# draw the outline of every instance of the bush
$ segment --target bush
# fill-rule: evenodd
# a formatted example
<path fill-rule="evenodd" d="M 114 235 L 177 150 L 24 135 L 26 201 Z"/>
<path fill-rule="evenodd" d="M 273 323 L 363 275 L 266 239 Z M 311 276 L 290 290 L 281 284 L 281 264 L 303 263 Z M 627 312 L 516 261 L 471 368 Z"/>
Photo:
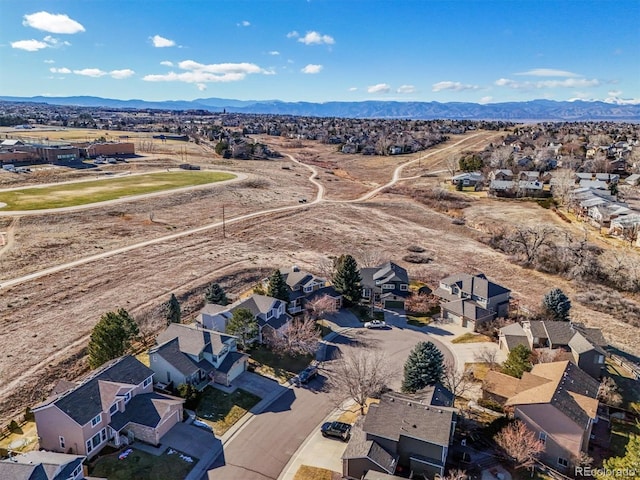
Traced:
<path fill-rule="evenodd" d="M 482 398 L 477 401 L 478 405 L 496 412 L 500 413 L 504 413 L 504 410 L 502 406 L 496 402 L 492 400 Z"/>
<path fill-rule="evenodd" d="M 432 260 L 433 259 L 429 257 L 424 255 L 416 254 L 408 254 L 410 255 L 405 255 L 402 259 L 407 262 L 409 263 L 422 264 L 426 264 L 431 262 Z"/>
<path fill-rule="evenodd" d="M 34 421 L 35 419 L 35 417 L 30 407 L 26 407 L 25 413 L 24 416 L 25 421 Z"/>
<path fill-rule="evenodd" d="M 422 253 L 426 251 L 423 247 L 417 245 L 414 245 L 407 247 L 407 250 L 414 253 Z"/>
<path fill-rule="evenodd" d="M 20 427 L 16 420 L 12 420 L 8 426 L 9 431 L 13 433 L 15 433 L 19 431 L 20 429 Z"/>

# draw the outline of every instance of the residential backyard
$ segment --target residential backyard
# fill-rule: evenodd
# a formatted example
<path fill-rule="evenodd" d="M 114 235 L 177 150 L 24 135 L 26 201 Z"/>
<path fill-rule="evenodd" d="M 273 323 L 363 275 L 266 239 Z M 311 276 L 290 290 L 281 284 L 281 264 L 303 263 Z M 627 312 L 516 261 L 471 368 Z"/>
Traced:
<path fill-rule="evenodd" d="M 251 356 L 250 365 L 254 368 L 256 373 L 278 380 L 281 384 L 294 377 L 299 372 L 308 366 L 313 358 L 311 355 L 303 355 L 293 356 L 286 354 L 279 354 L 274 352 L 263 346 L 257 346 L 248 352 Z"/>
<path fill-rule="evenodd" d="M 157 457 L 139 450 L 133 449 L 126 457 L 120 458 L 122 451 L 100 457 L 90 471 L 90 476 L 106 478 L 110 480 L 157 480 L 185 478 L 193 466 L 197 463 L 198 459 L 186 456 L 170 448 Z"/>
<path fill-rule="evenodd" d="M 261 400 L 261 398 L 241 389 L 237 389 L 232 393 L 228 394 L 208 385 L 203 391 L 196 412 L 197 416 L 199 417 L 212 427 L 216 436 L 221 436 L 253 407 Z"/>

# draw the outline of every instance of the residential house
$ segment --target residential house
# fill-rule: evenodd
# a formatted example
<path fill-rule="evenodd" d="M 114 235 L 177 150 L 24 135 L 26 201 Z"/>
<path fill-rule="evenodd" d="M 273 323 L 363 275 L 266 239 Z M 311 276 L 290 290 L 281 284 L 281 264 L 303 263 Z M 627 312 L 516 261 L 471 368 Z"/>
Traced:
<path fill-rule="evenodd" d="M 544 185 L 541 181 L 537 180 L 533 181 L 523 180 L 518 181 L 518 195 L 522 197 L 538 197 L 549 196 L 550 192 L 544 190 Z"/>
<path fill-rule="evenodd" d="M 429 478 L 443 474 L 457 419 L 456 410 L 451 408 L 452 394 L 438 384 L 414 395 L 408 395 L 391 392 L 383 395 L 379 404 L 372 404 L 364 419 L 360 418 L 352 430 L 352 436 L 342 458 L 343 462 L 343 478 L 359 479 L 371 471 L 393 476 L 399 465 L 403 470 L 412 472 L 414 479 L 419 475 L 425 475 Z"/>
<path fill-rule="evenodd" d="M 489 187 L 489 194 L 498 197 L 515 197 L 517 192 L 516 182 L 509 180 L 496 180 L 491 180 Z"/>
<path fill-rule="evenodd" d="M 498 317 L 506 317 L 509 309 L 510 290 L 488 280 L 484 274 L 473 275 L 461 273 L 449 276 L 441 280 L 438 287 L 433 293 L 441 299 L 441 314 L 442 318 L 451 320 L 464 327 L 474 329 L 481 323 L 492 320 Z"/>
<path fill-rule="evenodd" d="M 465 173 L 459 174 L 452 177 L 451 182 L 453 185 L 472 186 L 477 186 L 481 184 L 484 180 L 482 173 L 478 172 L 467 172 Z"/>
<path fill-rule="evenodd" d="M 599 383 L 571 361 L 535 364 L 531 372 L 525 372 L 520 379 L 497 372 L 489 371 L 483 383 L 483 398 L 501 402 L 507 407 L 513 408 L 514 417 L 524 422 L 544 444 L 544 451 L 541 459 L 554 469 L 568 473 L 582 453 L 587 453 L 593 424 L 597 421 L 598 402 L 597 397 Z"/>
<path fill-rule="evenodd" d="M 4 480 L 81 480 L 85 478 L 82 463 L 86 457 L 81 455 L 75 455 L 43 451 L 33 451 L 11 456 L 8 459 L 0 461 L 0 478 Z"/>
<path fill-rule="evenodd" d="M 508 169 L 497 169 L 492 171 L 488 175 L 488 179 L 492 181 L 494 180 L 505 181 L 513 180 L 514 176 L 512 170 Z"/>
<path fill-rule="evenodd" d="M 618 217 L 614 219 L 612 219 L 610 223 L 609 234 L 625 239 L 631 244 L 637 247 L 640 247 L 640 212 L 634 212 L 627 215 Z"/>
<path fill-rule="evenodd" d="M 293 265 L 290 269 L 281 269 L 280 271 L 287 285 L 289 292 L 289 303 L 287 306 L 288 313 L 295 314 L 302 312 L 305 307 L 305 303 L 310 299 L 325 295 L 329 295 L 336 303 L 336 308 L 341 308 L 342 304 L 342 295 L 328 285 L 326 280 L 306 271 L 302 270 L 297 266 Z"/>
<path fill-rule="evenodd" d="M 202 388 L 211 381 L 228 386 L 233 380 L 247 369 L 248 355 L 238 352 L 237 348 L 236 337 L 211 330 L 202 328 L 197 325 L 190 325 L 171 323 L 166 330 L 159 334 L 156 341 L 157 346 L 149 350 L 150 368 L 154 371 L 156 381 L 177 386 L 181 384 L 189 384 Z"/>
<path fill-rule="evenodd" d="M 389 261 L 377 267 L 360 269 L 362 293 L 362 299 L 370 303 L 382 303 L 383 308 L 396 308 L 403 309 L 405 300 L 409 295 L 409 279 L 407 270 L 394 263 Z"/>
<path fill-rule="evenodd" d="M 640 174 L 635 173 L 630 175 L 624 180 L 626 184 L 633 186 L 637 186 L 640 185 Z"/>
<path fill-rule="evenodd" d="M 232 314 L 236 309 L 245 308 L 252 312 L 257 321 L 259 331 L 256 340 L 263 344 L 266 335 L 279 334 L 283 334 L 292 317 L 286 311 L 286 305 L 284 301 L 269 296 L 253 294 L 249 297 L 233 304 L 229 306 L 229 310 Z"/>
<path fill-rule="evenodd" d="M 136 439 L 158 446 L 162 437 L 178 422 L 182 420 L 183 400 L 171 396 L 154 393 L 152 382 L 154 372 L 132 356 L 123 356 L 92 372 L 82 382 L 63 392 L 54 395 L 33 408 L 41 449 L 57 452 L 66 452 L 93 457 L 109 442 L 116 447 Z"/>
<path fill-rule="evenodd" d="M 538 348 L 556 350 L 556 356 L 569 358 L 584 371 L 598 380 L 604 373 L 607 342 L 604 338 L 600 329 L 588 328 L 581 324 L 563 321 L 526 321 L 505 326 L 499 330 L 499 347 L 507 353 L 517 345 L 521 344 L 532 350 Z M 567 355 L 562 355 L 563 351 Z"/>
<path fill-rule="evenodd" d="M 219 332 L 225 332 L 229 321 L 233 314 L 228 310 L 228 306 L 208 303 L 207 302 L 196 319 L 196 323 L 206 329 L 213 330 Z"/>

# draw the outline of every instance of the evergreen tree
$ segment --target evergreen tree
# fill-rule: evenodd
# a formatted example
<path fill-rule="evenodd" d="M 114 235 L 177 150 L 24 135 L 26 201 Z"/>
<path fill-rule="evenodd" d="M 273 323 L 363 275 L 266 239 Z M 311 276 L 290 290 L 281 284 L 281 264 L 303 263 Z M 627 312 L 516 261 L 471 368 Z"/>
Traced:
<path fill-rule="evenodd" d="M 437 347 L 431 342 L 419 342 L 410 353 L 408 358 L 404 366 L 404 376 L 402 384 L 402 391 L 408 393 L 413 393 L 427 386 L 436 384 L 442 380 L 444 373 L 443 355 Z"/>
<path fill-rule="evenodd" d="M 229 304 L 229 301 L 224 290 L 222 288 L 218 283 L 213 283 L 205 290 L 205 299 L 207 303 L 211 303 L 225 306 Z"/>
<path fill-rule="evenodd" d="M 254 315 L 249 309 L 243 308 L 234 309 L 232 316 L 227 325 L 226 331 L 230 334 L 239 337 L 240 343 L 244 346 L 246 346 L 247 342 L 257 336 L 259 331 L 257 322 Z"/>
<path fill-rule="evenodd" d="M 267 295 L 287 302 L 289 301 L 289 290 L 284 278 L 279 270 L 274 270 L 274 271 L 269 278 L 268 283 L 267 291 Z"/>
<path fill-rule="evenodd" d="M 510 351 L 506 361 L 505 362 L 502 367 L 502 373 L 518 378 L 521 378 L 524 372 L 531 371 L 532 367 L 531 357 L 532 353 L 525 345 L 518 345 Z"/>
<path fill-rule="evenodd" d="M 180 304 L 173 292 L 168 302 L 164 306 L 165 316 L 167 320 L 167 324 L 174 323 L 180 323 L 181 319 L 181 309 Z"/>
<path fill-rule="evenodd" d="M 356 260 L 352 256 L 348 255 L 341 255 L 335 262 L 335 272 L 333 278 L 333 284 L 336 290 L 341 293 L 346 300 L 353 304 L 358 302 L 361 298 L 361 289 L 360 282 L 362 281 Z"/>
<path fill-rule="evenodd" d="M 88 347 L 89 364 L 91 368 L 96 368 L 108 361 L 121 356 L 126 353 L 130 346 L 133 339 L 140 333 L 137 324 L 125 309 L 120 309 L 116 312 L 109 312 L 103 315 L 92 331 Z"/>
<path fill-rule="evenodd" d="M 571 302 L 561 289 L 555 288 L 548 292 L 543 299 L 543 306 L 553 319 L 559 321 L 569 321 L 569 314 L 571 307 Z"/>
<path fill-rule="evenodd" d="M 640 436 L 635 434 L 630 434 L 626 447 L 625 455 L 621 457 L 611 457 L 603 461 L 603 469 L 597 472 L 595 476 L 599 480 L 615 480 L 625 476 L 631 480 L 637 480 L 640 476 Z M 634 472 L 627 475 L 623 473 L 621 476 L 620 472 Z"/>

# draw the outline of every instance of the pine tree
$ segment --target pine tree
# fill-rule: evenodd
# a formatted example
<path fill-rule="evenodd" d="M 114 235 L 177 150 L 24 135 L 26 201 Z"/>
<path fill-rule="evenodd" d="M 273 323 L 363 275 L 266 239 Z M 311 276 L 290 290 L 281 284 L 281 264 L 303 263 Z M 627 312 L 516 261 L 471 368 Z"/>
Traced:
<path fill-rule="evenodd" d="M 510 351 L 506 361 L 504 363 L 502 369 L 502 373 L 518 378 L 521 378 L 524 372 L 531 371 L 532 367 L 531 357 L 532 353 L 525 345 L 518 345 Z"/>
<path fill-rule="evenodd" d="M 240 343 L 244 346 L 246 346 L 247 342 L 257 336 L 259 331 L 257 322 L 252 312 L 245 308 L 239 308 L 234 310 L 232 316 L 229 321 L 226 329 L 227 333 L 239 337 Z"/>
<path fill-rule="evenodd" d="M 410 353 L 408 358 L 404 366 L 404 376 L 401 388 L 403 392 L 413 393 L 427 386 L 436 384 L 442 380 L 444 373 L 444 358 L 442 352 L 431 342 L 419 342 Z"/>
<path fill-rule="evenodd" d="M 211 303 L 221 305 L 228 305 L 229 301 L 224 290 L 222 288 L 218 283 L 213 283 L 205 290 L 205 299 L 207 303 Z"/>
<path fill-rule="evenodd" d="M 598 480 L 614 480 L 626 477 L 631 480 L 637 480 L 640 476 L 640 435 L 630 434 L 629 439 L 626 445 L 625 455 L 621 457 L 611 457 L 605 460 L 603 464 L 604 468 L 595 475 Z M 624 474 L 620 475 L 619 472 L 634 472 L 627 475 Z"/>
<path fill-rule="evenodd" d="M 335 272 L 333 278 L 333 284 L 336 290 L 341 293 L 346 300 L 353 304 L 358 302 L 361 298 L 361 288 L 360 284 L 362 280 L 361 278 L 356 260 L 350 255 L 342 255 L 335 261 Z"/>
<path fill-rule="evenodd" d="M 267 295 L 287 302 L 289 301 L 289 290 L 284 278 L 279 270 L 274 270 L 274 271 L 269 278 L 268 283 L 267 291 Z"/>
<path fill-rule="evenodd" d="M 102 316 L 100 320 L 95 326 L 92 331 L 88 347 L 89 364 L 91 368 L 96 368 L 108 361 L 119 357 L 126 353 L 130 346 L 133 339 L 140 333 L 137 324 L 125 309 L 120 309 L 116 312 L 108 312 Z"/>
<path fill-rule="evenodd" d="M 181 319 L 181 309 L 180 304 L 173 292 L 168 302 L 164 306 L 164 310 L 166 319 L 168 324 L 173 323 L 180 323 Z"/>
<path fill-rule="evenodd" d="M 543 299 L 543 306 L 552 317 L 554 320 L 561 321 L 570 321 L 569 314 L 571 307 L 571 302 L 561 289 L 555 288 L 548 292 Z"/>

